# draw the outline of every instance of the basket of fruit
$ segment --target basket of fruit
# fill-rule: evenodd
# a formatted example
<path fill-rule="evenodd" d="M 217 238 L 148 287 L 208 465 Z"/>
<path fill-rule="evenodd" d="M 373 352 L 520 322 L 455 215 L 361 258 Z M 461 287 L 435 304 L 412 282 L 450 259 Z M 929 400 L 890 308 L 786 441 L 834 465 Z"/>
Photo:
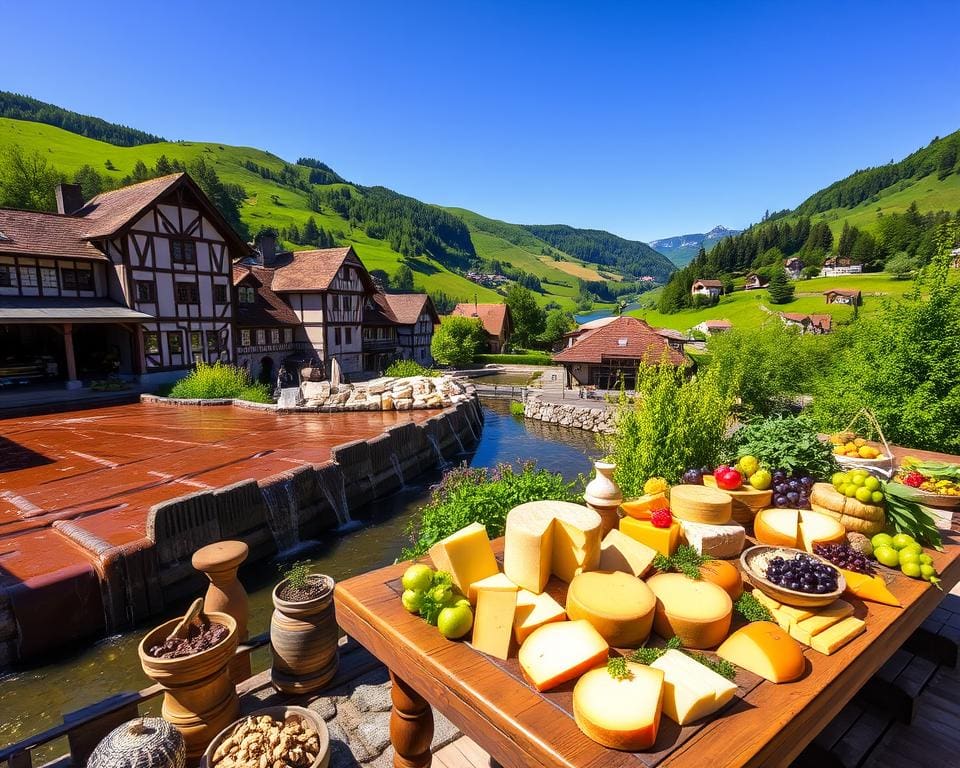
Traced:
<path fill-rule="evenodd" d="M 951 509 L 960 508 L 960 465 L 937 461 L 922 461 L 908 456 L 903 461 L 895 476 L 894 481 L 915 490 L 914 499 L 922 504 Z"/>
<path fill-rule="evenodd" d="M 741 555 L 741 567 L 750 582 L 760 591 L 781 603 L 802 608 L 828 605 L 838 598 L 846 587 L 845 579 L 838 569 L 825 559 L 798 549 L 766 545 L 758 545 L 747 549 Z"/>
<path fill-rule="evenodd" d="M 868 409 L 862 409 L 844 430 L 829 435 L 828 439 L 833 448 L 834 457 L 839 465 L 844 468 L 853 467 L 875 468 L 884 472 L 888 478 L 892 473 L 893 467 L 892 453 L 880 426 L 875 417 Z M 872 432 L 879 436 L 880 442 L 872 442 L 862 435 L 851 429 L 861 418 L 866 421 Z"/>

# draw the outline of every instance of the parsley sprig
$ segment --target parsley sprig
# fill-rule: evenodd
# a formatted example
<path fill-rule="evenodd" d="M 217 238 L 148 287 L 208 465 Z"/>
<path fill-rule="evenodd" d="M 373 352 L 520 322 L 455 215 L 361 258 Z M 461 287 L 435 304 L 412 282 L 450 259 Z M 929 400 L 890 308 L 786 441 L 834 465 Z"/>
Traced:
<path fill-rule="evenodd" d="M 643 646 L 633 651 L 625 658 L 619 657 L 608 660 L 608 670 L 612 676 L 618 679 L 623 679 L 629 676 L 628 661 L 647 665 L 652 664 L 669 650 L 680 650 L 687 654 L 696 661 L 729 680 L 733 680 L 736 675 L 736 668 L 728 661 L 721 659 L 714 659 L 702 653 L 683 649 L 680 639 L 675 636 L 668 640 L 663 648 Z"/>
<path fill-rule="evenodd" d="M 680 545 L 671 557 L 658 554 L 653 561 L 653 565 L 659 572 L 674 571 L 682 573 L 688 577 L 697 580 L 701 578 L 700 569 L 707 562 L 713 559 L 711 556 L 699 554 L 694 547 L 687 545 Z"/>
<path fill-rule="evenodd" d="M 762 604 L 752 593 L 744 591 L 734 604 L 735 610 L 746 620 L 750 622 L 761 621 L 772 621 L 773 619 L 771 614 L 767 607 Z"/>

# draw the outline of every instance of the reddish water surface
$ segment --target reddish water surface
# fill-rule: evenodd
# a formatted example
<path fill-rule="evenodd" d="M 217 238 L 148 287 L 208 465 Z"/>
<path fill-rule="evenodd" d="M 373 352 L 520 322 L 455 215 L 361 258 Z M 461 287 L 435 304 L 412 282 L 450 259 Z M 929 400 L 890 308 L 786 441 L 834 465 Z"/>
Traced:
<path fill-rule="evenodd" d="M 307 463 L 318 464 L 329 460 L 332 446 L 377 435 L 391 426 L 429 418 L 431 411 L 280 415 L 228 406 L 195 408 L 138 404 L 0 421 L 0 584 L 50 575 L 59 570 L 88 565 L 86 554 L 50 525 L 57 520 L 71 520 L 82 529 L 115 546 L 144 538 L 147 510 L 155 503 L 199 490 L 223 486 L 247 479 L 261 479 Z"/>

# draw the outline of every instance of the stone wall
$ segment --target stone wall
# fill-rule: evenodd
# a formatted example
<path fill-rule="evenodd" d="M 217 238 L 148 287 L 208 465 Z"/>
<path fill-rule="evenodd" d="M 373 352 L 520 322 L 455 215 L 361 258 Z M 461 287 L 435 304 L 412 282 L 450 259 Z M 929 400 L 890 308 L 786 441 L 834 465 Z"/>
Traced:
<path fill-rule="evenodd" d="M 609 434 L 615 431 L 614 420 L 615 413 L 613 408 L 601 403 L 590 403 L 579 400 L 561 403 L 542 401 L 538 395 L 531 395 L 524 405 L 524 417 L 558 425 L 578 428 L 599 433 Z"/>
<path fill-rule="evenodd" d="M 330 382 L 302 382 L 300 390 L 301 404 L 289 410 L 329 412 L 372 410 L 398 410 L 444 408 L 467 401 L 474 393 L 473 385 L 465 380 L 445 375 L 436 377 L 419 376 L 402 378 L 383 377 L 360 383 L 331 386 Z"/>

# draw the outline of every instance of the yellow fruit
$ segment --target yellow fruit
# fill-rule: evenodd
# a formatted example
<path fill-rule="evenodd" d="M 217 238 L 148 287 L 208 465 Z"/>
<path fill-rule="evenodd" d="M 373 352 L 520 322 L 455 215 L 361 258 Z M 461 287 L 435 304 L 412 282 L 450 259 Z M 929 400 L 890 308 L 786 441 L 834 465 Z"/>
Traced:
<path fill-rule="evenodd" d="M 841 455 L 845 455 L 845 450 L 843 446 L 838 444 L 834 446 L 833 453 L 836 454 Z"/>
<path fill-rule="evenodd" d="M 644 484 L 643 488 L 644 494 L 650 494 L 661 493 L 667 490 L 669 486 L 666 480 L 662 477 L 650 477 Z"/>
<path fill-rule="evenodd" d="M 856 446 L 859 447 L 864 446 L 866 442 L 863 438 L 858 437 L 853 441 Z"/>

